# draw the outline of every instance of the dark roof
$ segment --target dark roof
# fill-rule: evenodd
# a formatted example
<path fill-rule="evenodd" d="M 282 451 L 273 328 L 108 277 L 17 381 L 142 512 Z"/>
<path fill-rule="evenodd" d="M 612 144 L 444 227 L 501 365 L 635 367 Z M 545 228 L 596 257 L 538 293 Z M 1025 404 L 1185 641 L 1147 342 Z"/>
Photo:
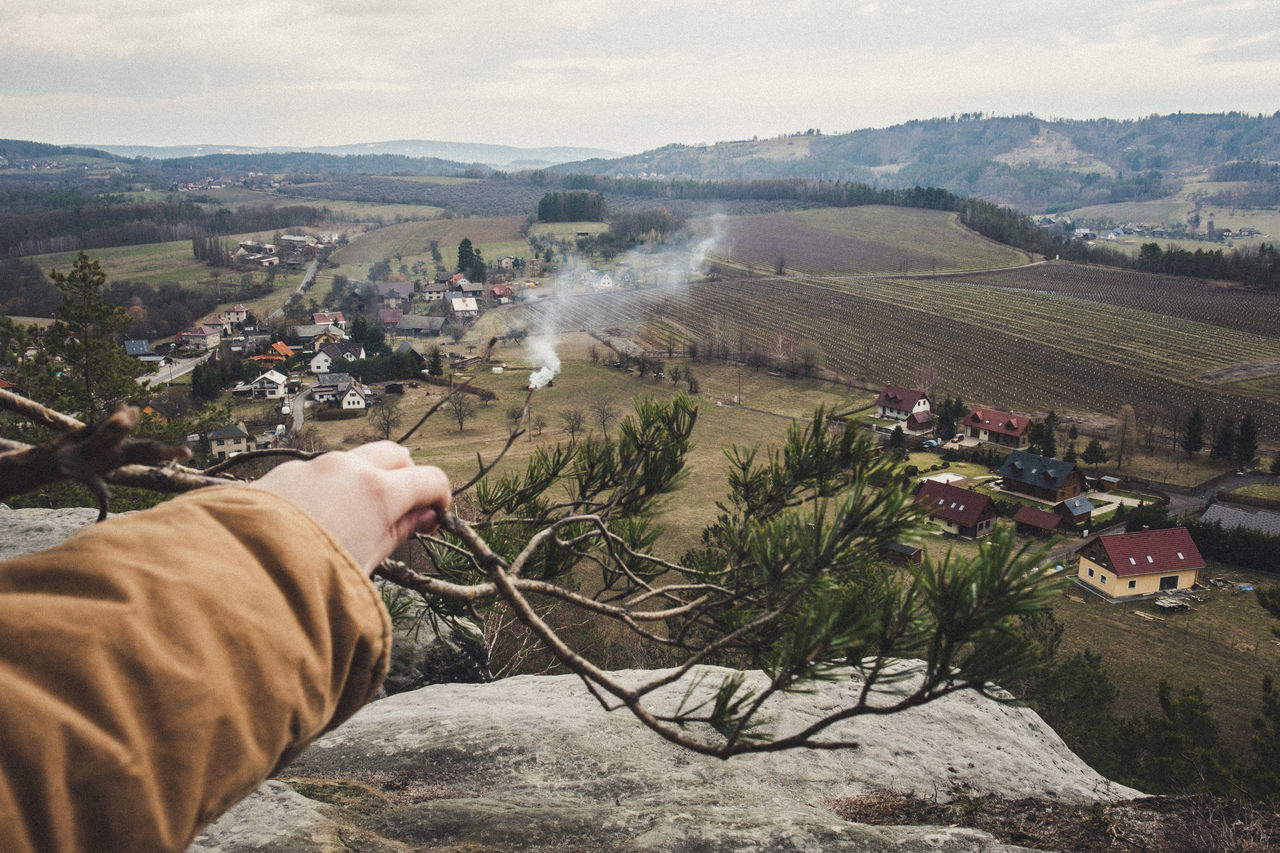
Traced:
<path fill-rule="evenodd" d="M 128 355 L 137 357 L 152 354 L 148 339 L 141 340 L 126 340 L 124 343 L 125 350 Z"/>
<path fill-rule="evenodd" d="M 1078 518 L 1092 513 L 1096 508 L 1087 497 L 1076 497 L 1061 502 L 1058 506 L 1062 508 L 1074 518 Z"/>
<path fill-rule="evenodd" d="M 905 420 L 906 428 L 915 431 L 926 430 L 932 427 L 933 423 L 933 418 L 931 413 L 927 412 L 914 412 Z"/>
<path fill-rule="evenodd" d="M 985 429 L 992 432 L 1015 436 L 1020 436 L 1028 430 L 1031 419 L 1010 413 L 987 409 L 980 409 L 974 408 L 964 422 L 968 426 Z"/>
<path fill-rule="evenodd" d="M 208 437 L 211 439 L 248 438 L 248 434 L 246 430 L 238 424 L 218 428 L 209 432 Z"/>
<path fill-rule="evenodd" d="M 888 384 L 876 400 L 876 405 L 899 410 L 910 411 L 920 399 L 927 397 L 925 391 L 918 389 L 910 389 Z"/>
<path fill-rule="evenodd" d="M 412 283 L 406 282 L 391 282 L 383 281 L 374 283 L 374 288 L 381 297 L 388 298 L 407 298 L 412 295 L 414 287 Z"/>
<path fill-rule="evenodd" d="M 1045 530 L 1054 530 L 1060 525 L 1063 519 L 1059 514 L 1042 510 L 1027 506 L 1021 506 L 1012 518 L 1015 523 L 1024 524 Z"/>
<path fill-rule="evenodd" d="M 1274 536 L 1280 536 L 1280 513 L 1260 509 L 1239 507 L 1216 503 L 1208 507 L 1202 516 L 1202 522 L 1219 522 L 1223 528 L 1229 529 L 1243 527 Z"/>
<path fill-rule="evenodd" d="M 1096 541 L 1098 547 L 1092 550 L 1093 558 L 1104 557 L 1103 564 L 1119 576 L 1159 573 L 1204 568 L 1205 562 L 1186 528 L 1178 527 L 1102 536 Z"/>
<path fill-rule="evenodd" d="M 397 328 L 403 330 L 420 330 L 439 331 L 445 324 L 444 318 L 439 316 L 411 315 L 403 315 L 397 323 Z"/>
<path fill-rule="evenodd" d="M 387 309 L 385 308 L 378 311 L 378 318 L 380 322 L 386 325 L 394 325 L 398 323 L 403 315 L 402 309 Z"/>
<path fill-rule="evenodd" d="M 1000 476 L 1031 486 L 1056 490 L 1066 482 L 1072 471 L 1076 469 L 1076 464 L 1049 457 L 1045 457 L 1020 450 L 1014 450 L 1008 456 L 998 472 Z"/>
<path fill-rule="evenodd" d="M 922 485 L 915 499 L 929 514 L 953 523 L 968 527 L 975 526 L 987 511 L 994 513 L 994 507 L 990 498 L 984 494 L 937 481 L 927 480 Z"/>

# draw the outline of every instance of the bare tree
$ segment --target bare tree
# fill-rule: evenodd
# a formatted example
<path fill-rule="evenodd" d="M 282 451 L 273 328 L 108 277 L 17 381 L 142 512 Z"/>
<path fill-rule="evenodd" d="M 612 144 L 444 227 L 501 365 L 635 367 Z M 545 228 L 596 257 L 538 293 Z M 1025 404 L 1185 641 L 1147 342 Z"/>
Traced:
<path fill-rule="evenodd" d="M 571 408 L 559 412 L 566 429 L 570 434 L 570 441 L 576 440 L 577 433 L 583 430 L 585 424 L 586 416 L 584 412 L 581 408 Z"/>
<path fill-rule="evenodd" d="M 400 409 L 400 399 L 398 395 L 383 394 L 369 409 L 369 418 L 376 434 L 384 440 L 389 440 L 404 416 Z"/>
<path fill-rule="evenodd" d="M 608 438 L 608 426 L 619 417 L 619 412 L 612 396 L 605 394 L 596 394 L 589 402 L 590 410 L 595 420 L 599 424 L 606 441 Z"/>
<path fill-rule="evenodd" d="M 475 415 L 475 405 L 470 396 L 456 389 L 446 400 L 445 405 L 456 421 L 460 432 L 464 429 L 466 421 Z"/>

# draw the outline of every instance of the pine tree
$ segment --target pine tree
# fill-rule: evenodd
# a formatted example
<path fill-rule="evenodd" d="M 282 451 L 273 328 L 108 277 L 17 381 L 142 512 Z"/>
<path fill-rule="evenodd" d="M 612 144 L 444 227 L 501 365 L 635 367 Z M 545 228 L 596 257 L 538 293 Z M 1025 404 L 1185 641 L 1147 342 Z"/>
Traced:
<path fill-rule="evenodd" d="M 1257 454 L 1258 448 L 1258 433 L 1256 423 L 1251 413 L 1246 413 L 1242 418 L 1235 438 L 1234 459 L 1237 465 L 1242 468 L 1251 465 Z"/>
<path fill-rule="evenodd" d="M 1197 406 L 1184 424 L 1180 440 L 1180 445 L 1190 456 L 1203 449 L 1205 440 L 1206 421 L 1203 411 Z"/>
<path fill-rule="evenodd" d="M 1093 438 L 1089 442 L 1080 458 L 1083 463 L 1094 465 L 1096 470 L 1097 465 L 1107 462 L 1110 458 L 1109 454 L 1104 448 L 1099 439 Z"/>

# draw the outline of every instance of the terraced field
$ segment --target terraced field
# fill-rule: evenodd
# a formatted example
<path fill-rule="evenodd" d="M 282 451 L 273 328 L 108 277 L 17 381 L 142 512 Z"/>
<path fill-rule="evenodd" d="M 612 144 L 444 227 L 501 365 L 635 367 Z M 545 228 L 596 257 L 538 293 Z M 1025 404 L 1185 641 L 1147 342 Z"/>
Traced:
<path fill-rule="evenodd" d="M 940 394 L 961 394 L 967 401 L 1020 411 L 1060 410 L 1114 415 L 1128 402 L 1142 413 L 1187 412 L 1197 404 L 1210 414 L 1255 412 L 1265 438 L 1280 439 L 1280 399 L 1263 389 L 1223 387 L 1197 379 L 1202 373 L 1236 364 L 1259 362 L 1280 357 L 1280 337 L 1260 329 L 1280 329 L 1280 302 L 1240 300 L 1233 291 L 1205 286 L 1198 294 L 1212 323 L 1179 315 L 1191 312 L 1191 296 L 1169 313 L 1162 313 L 1161 294 L 1152 291 L 1143 308 L 1118 305 L 1088 296 L 983 283 L 977 278 L 883 278 L 879 277 L 752 278 L 700 283 L 681 289 L 580 297 L 526 306 L 523 311 L 564 328 L 638 327 L 648 322 L 704 343 L 718 338 L 732 352 L 751 345 L 771 354 L 791 345 L 811 344 L 821 355 L 821 365 L 845 376 L 910 383 L 927 367 L 938 373 Z M 1067 284 L 1079 268 L 1057 265 L 1049 268 Z M 1099 294 L 1109 292 L 1108 281 L 1096 279 Z"/>

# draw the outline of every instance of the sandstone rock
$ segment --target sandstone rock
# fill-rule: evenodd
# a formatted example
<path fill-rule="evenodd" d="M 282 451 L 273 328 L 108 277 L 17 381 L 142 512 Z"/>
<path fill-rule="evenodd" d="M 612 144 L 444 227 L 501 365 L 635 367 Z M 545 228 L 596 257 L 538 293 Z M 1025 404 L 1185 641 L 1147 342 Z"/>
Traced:
<path fill-rule="evenodd" d="M 897 715 L 860 718 L 837 727 L 832 736 L 861 743 L 853 750 L 798 750 L 717 760 L 682 750 L 647 731 L 626 710 L 606 714 L 574 676 L 527 677 L 471 685 L 438 685 L 376 701 L 341 728 L 319 741 L 282 775 L 286 782 L 315 799 L 294 818 L 280 810 L 270 823 L 288 849 L 325 850 L 342 838 L 362 849 L 607 850 L 936 850 L 977 851 L 1014 849 L 978 831 L 938 827 L 871 827 L 844 822 L 831 811 L 831 800 L 886 787 L 937 798 L 995 793 L 1010 797 L 1034 796 L 1076 803 L 1137 797 L 1137 792 L 1111 784 L 1084 765 L 1033 712 L 966 692 Z M 855 683 L 822 684 L 814 694 L 788 697 L 776 719 L 791 729 L 848 700 Z M 279 794 L 259 791 L 210 828 L 202 841 L 210 850 L 254 850 L 223 829 L 226 824 L 243 827 L 261 797 Z M 634 671 L 621 676 L 635 681 L 646 674 Z"/>
<path fill-rule="evenodd" d="M 56 545 L 84 526 L 94 523 L 98 515 L 97 508 L 77 507 L 58 509 L 13 509 L 0 503 L 0 560 L 9 559 Z"/>

